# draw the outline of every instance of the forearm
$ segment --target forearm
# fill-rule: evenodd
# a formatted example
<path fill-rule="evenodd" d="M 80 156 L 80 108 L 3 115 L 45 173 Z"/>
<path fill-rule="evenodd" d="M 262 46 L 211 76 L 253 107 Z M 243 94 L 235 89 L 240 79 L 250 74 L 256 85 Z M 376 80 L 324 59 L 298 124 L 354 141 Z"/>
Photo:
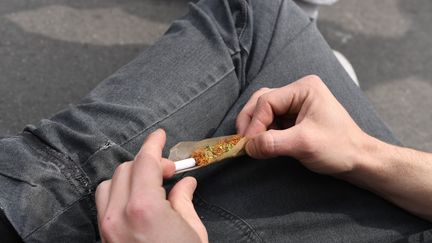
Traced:
<path fill-rule="evenodd" d="M 371 137 L 367 136 L 362 152 L 358 154 L 352 171 L 342 176 L 342 178 L 358 186 L 372 191 L 399 206 L 416 215 L 426 219 L 432 222 L 432 154 L 417 151 L 388 144 Z"/>

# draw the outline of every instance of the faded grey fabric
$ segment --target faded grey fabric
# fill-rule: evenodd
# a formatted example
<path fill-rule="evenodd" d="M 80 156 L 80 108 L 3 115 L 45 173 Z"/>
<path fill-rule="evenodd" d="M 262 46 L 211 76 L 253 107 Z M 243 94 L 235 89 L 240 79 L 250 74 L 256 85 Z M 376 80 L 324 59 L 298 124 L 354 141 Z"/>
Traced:
<path fill-rule="evenodd" d="M 318 17 L 319 9 L 320 5 L 331 5 L 337 2 L 339 0 L 294 0 L 299 7 L 312 19 L 317 19 Z"/>
<path fill-rule="evenodd" d="M 360 126 L 371 135 L 392 143 L 399 143 L 378 117 L 367 100 L 345 72 L 312 22 L 292 1 L 229 0 L 204 0 L 190 6 L 190 13 L 175 22 L 160 40 L 100 84 L 78 104 L 71 105 L 63 111 L 35 125 L 27 126 L 21 135 L 0 139 L 0 207 L 21 237 L 28 242 L 93 242 L 98 240 L 94 191 L 99 182 L 111 177 L 115 168 L 122 162 L 132 159 L 148 133 L 159 127 L 167 131 L 167 148 L 182 140 L 197 140 L 216 135 L 235 133 L 234 121 L 237 114 L 252 93 L 261 87 L 280 87 L 309 74 L 319 75 Z M 431 224 L 414 216 L 368 192 L 328 176 L 318 175 L 308 171 L 292 158 L 281 158 L 260 161 L 242 157 L 187 174 L 196 176 L 199 182 L 194 204 L 208 230 L 211 242 L 363 242 L 370 241 L 389 242 L 409 237 L 427 239 Z M 165 182 L 168 189 L 178 178 Z"/>
<path fill-rule="evenodd" d="M 309 3 L 313 4 L 322 5 L 330 5 L 335 3 L 339 0 L 298 0 L 300 1 Z"/>

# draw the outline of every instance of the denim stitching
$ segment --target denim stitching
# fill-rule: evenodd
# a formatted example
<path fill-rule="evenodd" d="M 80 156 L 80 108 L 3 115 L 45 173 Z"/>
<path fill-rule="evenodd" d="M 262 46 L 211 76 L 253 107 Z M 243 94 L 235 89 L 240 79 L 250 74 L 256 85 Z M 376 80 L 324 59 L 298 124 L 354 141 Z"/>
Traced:
<path fill-rule="evenodd" d="M 207 16 L 205 17 L 210 18 L 212 23 L 209 24 L 213 25 L 216 24 L 212 22 L 218 22 L 214 20 L 213 19 L 204 9 L 202 9 L 199 4 L 195 4 L 191 2 L 189 5 L 191 11 L 194 10 L 201 14 Z M 219 33 L 218 33 L 220 38 L 225 45 L 229 52 L 231 56 L 240 51 L 241 50 L 236 50 L 235 46 L 228 46 L 228 41 L 225 40 L 224 36 L 223 36 Z M 226 4 L 226 2 L 223 3 Z M 200 29 L 199 27 L 198 29 Z M 236 33 L 237 35 L 237 32 Z"/>
<path fill-rule="evenodd" d="M 38 154 L 43 157 L 45 155 L 53 159 L 52 163 L 53 162 L 67 180 L 69 184 L 75 188 L 80 195 L 83 192 L 89 192 L 88 186 L 89 184 L 89 180 L 84 172 L 83 172 L 81 167 L 76 165 L 74 161 L 67 156 L 62 154 L 51 148 L 48 145 L 41 143 L 40 148 L 45 152 L 42 154 L 41 150 L 35 148 L 32 142 L 34 141 L 29 141 L 28 146 L 32 151 Z M 80 187 L 75 183 L 72 182 L 72 180 L 76 180 L 81 187 Z M 30 135 L 34 136 L 31 132 Z M 67 175 L 69 171 L 70 175 Z"/>
<path fill-rule="evenodd" d="M 304 32 L 309 29 L 309 28 L 314 26 L 313 22 L 311 22 L 309 23 L 298 32 L 294 38 L 289 41 L 281 48 L 282 50 L 287 48 L 290 45 Z M 268 63 L 269 66 L 272 62 L 269 62 L 271 63 Z M 265 62 L 264 60 L 263 64 L 263 66 Z M 262 67 L 261 68 L 262 70 Z"/>
<path fill-rule="evenodd" d="M 278 24 L 278 21 L 280 17 L 282 9 L 282 5 L 283 5 L 285 1 L 283 0 L 282 0 L 280 6 L 279 4 L 279 9 L 278 14 L 275 21 L 275 25 L 272 31 L 271 37 L 269 43 L 270 43 L 268 48 L 267 49 L 262 63 L 257 74 L 261 71 L 264 65 L 268 55 L 271 43 L 273 42 L 273 39 L 275 35 L 275 31 Z"/>
<path fill-rule="evenodd" d="M 313 24 L 313 22 L 309 22 L 306 26 L 301 29 L 297 34 L 282 47 L 282 49 L 284 49 L 297 39 L 297 37 L 307 29 Z M 284 0 L 282 0 L 280 5 L 279 8 L 278 14 L 276 20 L 275 26 L 272 32 L 272 34 L 270 40 L 270 45 L 273 41 L 273 39 L 275 34 L 275 30 L 277 26 L 278 20 L 280 17 L 282 9 L 282 5 L 284 5 L 286 1 Z M 260 68 L 256 75 L 249 80 L 251 80 L 255 79 L 258 74 L 260 73 L 264 66 L 264 65 L 266 62 L 269 51 L 269 47 L 266 51 L 265 56 L 262 63 Z"/>
<path fill-rule="evenodd" d="M 244 12 L 242 22 L 243 22 L 243 26 L 239 34 L 239 40 L 241 40 L 244 33 L 246 29 L 248 21 L 249 13 L 248 9 L 249 3 L 245 0 L 243 1 L 241 1 L 240 4 L 242 5 Z"/>
<path fill-rule="evenodd" d="M 7 178 L 11 180 L 18 181 L 16 182 L 24 183 L 32 187 L 36 187 L 38 186 L 30 181 L 27 181 L 20 178 L 16 177 L 12 175 L 7 174 L 3 172 L 0 172 L 0 176 L 6 177 Z"/>
<path fill-rule="evenodd" d="M 196 193 L 194 201 L 200 206 L 219 215 L 221 217 L 228 220 L 232 225 L 242 232 L 242 235 L 248 239 L 248 241 L 257 242 L 265 242 L 256 231 L 255 231 L 251 225 L 250 225 L 244 220 L 238 216 L 228 210 L 216 205 L 208 203 L 206 200 L 204 200 L 202 196 L 197 193 Z"/>
<path fill-rule="evenodd" d="M 199 97 L 211 88 L 218 84 L 223 79 L 234 71 L 234 67 L 227 72 L 221 76 L 218 80 L 206 88 L 186 102 L 182 105 L 172 111 L 172 112 L 161 119 L 157 121 L 156 121 L 145 128 L 144 129 L 122 143 L 121 142 L 120 146 L 123 146 L 130 142 L 134 139 L 142 134 L 152 127 L 162 122 L 174 114 Z"/>
<path fill-rule="evenodd" d="M 7 140 L 5 141 L 9 140 L 13 140 L 17 138 L 22 138 L 20 136 L 16 135 L 12 136 L 4 137 L 0 137 L 0 140 Z"/>
<path fill-rule="evenodd" d="M 87 194 L 74 201 L 69 205 L 62 210 L 58 212 L 59 213 L 53 215 L 50 219 L 40 226 L 36 228 L 28 234 L 26 236 L 22 237 L 24 241 L 33 234 L 44 227 L 51 222 L 56 218 L 57 218 L 67 211 L 77 203 L 81 201 L 81 200 L 85 200 L 87 195 L 88 196 L 92 194 Z"/>
<path fill-rule="evenodd" d="M 109 139 L 108 138 L 102 146 L 101 146 L 85 160 L 81 165 L 85 165 L 95 157 L 99 152 L 107 150 L 113 147 L 117 146 L 117 144 L 113 141 Z"/>

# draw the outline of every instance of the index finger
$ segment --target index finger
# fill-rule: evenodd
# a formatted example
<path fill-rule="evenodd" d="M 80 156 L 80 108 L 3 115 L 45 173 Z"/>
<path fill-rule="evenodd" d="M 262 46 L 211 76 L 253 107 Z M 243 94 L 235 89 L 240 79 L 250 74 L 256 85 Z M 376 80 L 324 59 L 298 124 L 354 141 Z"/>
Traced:
<path fill-rule="evenodd" d="M 268 88 L 264 87 L 255 92 L 244 106 L 237 116 L 236 121 L 237 133 L 243 136 L 245 132 L 247 127 L 248 127 L 250 122 L 252 118 L 253 112 L 255 108 L 257 101 L 258 100 L 260 96 L 273 90 L 273 89 Z"/>
<path fill-rule="evenodd" d="M 159 129 L 149 135 L 138 153 L 135 158 L 132 169 L 131 188 L 131 195 L 139 195 L 146 192 L 155 191 L 154 189 L 158 188 L 162 186 L 163 178 L 163 174 L 161 162 L 162 158 L 162 151 L 165 144 L 166 137 L 165 132 L 161 129 Z"/>
<path fill-rule="evenodd" d="M 245 132 L 245 136 L 252 137 L 262 132 L 266 131 L 268 127 L 272 124 L 275 116 L 279 116 L 289 114 L 297 114 L 299 111 L 304 101 L 308 94 L 307 89 L 301 87 L 301 85 L 297 82 L 295 82 L 286 86 L 276 89 L 264 94 L 258 98 L 257 102 L 252 114 L 251 119 Z"/>

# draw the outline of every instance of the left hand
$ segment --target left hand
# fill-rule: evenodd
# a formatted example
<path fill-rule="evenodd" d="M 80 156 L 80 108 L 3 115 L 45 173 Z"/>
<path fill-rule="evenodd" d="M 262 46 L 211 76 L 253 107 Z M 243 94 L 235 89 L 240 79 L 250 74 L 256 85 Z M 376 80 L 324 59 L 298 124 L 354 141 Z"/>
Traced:
<path fill-rule="evenodd" d="M 161 157 L 166 138 L 165 132 L 160 129 L 150 135 L 133 161 L 125 162 L 117 167 L 112 179 L 102 182 L 96 189 L 96 203 L 98 214 L 98 223 L 102 241 L 111 243 L 118 242 L 208 242 L 207 232 L 196 212 L 191 201 L 197 184 L 196 180 L 191 177 L 184 178 L 175 185 L 167 197 L 164 188 L 162 187 L 163 177 L 171 177 L 174 173 L 174 163 Z"/>

